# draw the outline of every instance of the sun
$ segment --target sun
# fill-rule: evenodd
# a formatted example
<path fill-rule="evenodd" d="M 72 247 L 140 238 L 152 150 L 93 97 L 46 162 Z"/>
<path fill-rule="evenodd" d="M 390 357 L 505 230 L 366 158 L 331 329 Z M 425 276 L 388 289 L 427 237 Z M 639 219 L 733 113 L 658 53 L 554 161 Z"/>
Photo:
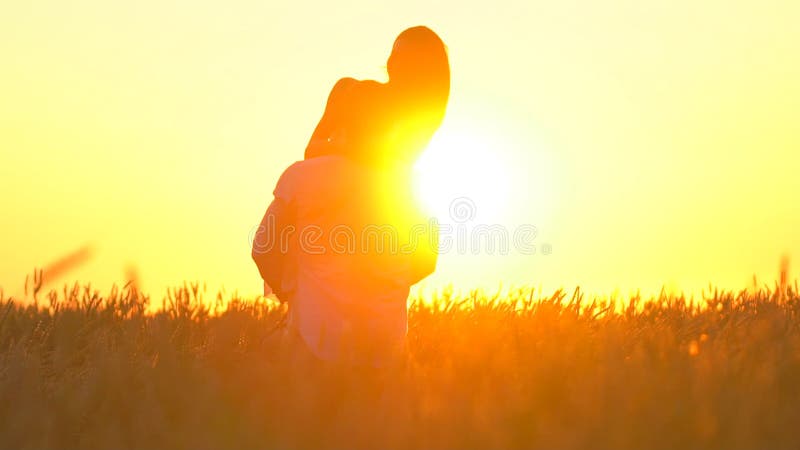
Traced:
<path fill-rule="evenodd" d="M 508 205 L 513 172 L 504 161 L 505 150 L 499 140 L 495 140 L 472 129 L 456 129 L 443 126 L 434 137 L 427 148 L 414 166 L 414 181 L 416 196 L 426 210 L 441 222 L 463 222 L 472 221 L 488 223 L 500 221 Z"/>

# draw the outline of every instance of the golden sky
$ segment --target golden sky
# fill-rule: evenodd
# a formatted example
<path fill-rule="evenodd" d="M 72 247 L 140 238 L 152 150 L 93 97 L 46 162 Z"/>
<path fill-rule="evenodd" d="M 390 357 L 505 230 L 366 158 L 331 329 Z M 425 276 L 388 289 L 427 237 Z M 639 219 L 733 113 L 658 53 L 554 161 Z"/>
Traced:
<path fill-rule="evenodd" d="M 259 292 L 261 282 L 249 256 L 248 236 L 265 209 L 280 171 L 301 156 L 331 87 L 340 76 L 384 79 L 384 65 L 395 36 L 406 27 L 424 23 L 439 33 L 449 47 L 453 78 L 451 101 L 440 141 L 449 143 L 444 155 L 463 153 L 442 180 L 483 179 L 472 186 L 480 219 L 511 228 L 525 223 L 537 226 L 537 255 L 444 254 L 426 287 L 451 282 L 460 287 L 530 284 L 548 289 L 579 284 L 592 291 L 670 288 L 696 290 L 710 282 L 734 289 L 746 286 L 753 274 L 774 281 L 781 255 L 800 256 L 800 1 L 557 1 L 479 2 L 414 0 L 395 4 L 363 1 L 209 2 L 52 0 L 37 2 L 6 2 L 0 9 L 0 268 L 0 286 L 15 293 L 28 273 L 88 244 L 93 248 L 92 259 L 69 277 L 106 286 L 134 266 L 145 288 L 159 298 L 165 286 L 189 279 L 246 293 Z M 504 200 L 495 202 L 486 192 L 503 194 Z"/>

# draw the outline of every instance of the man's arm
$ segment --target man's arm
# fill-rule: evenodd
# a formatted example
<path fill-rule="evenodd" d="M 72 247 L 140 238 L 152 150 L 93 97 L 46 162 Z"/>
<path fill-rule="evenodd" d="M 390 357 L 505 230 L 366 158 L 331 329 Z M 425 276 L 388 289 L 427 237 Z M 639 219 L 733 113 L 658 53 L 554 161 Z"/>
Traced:
<path fill-rule="evenodd" d="M 406 266 L 410 283 L 415 284 L 434 272 L 435 270 L 438 258 L 439 230 L 437 222 L 423 215 L 418 215 L 409 230 L 409 240 L 406 244 L 406 262 Z"/>
<path fill-rule="evenodd" d="M 289 293 L 283 291 L 283 281 L 285 276 L 290 273 L 288 265 L 289 240 L 294 229 L 294 214 L 292 206 L 283 199 L 276 197 L 269 206 L 257 230 L 253 240 L 252 257 L 257 266 L 262 278 L 272 290 L 280 301 L 286 301 Z"/>
<path fill-rule="evenodd" d="M 417 283 L 426 277 L 432 274 L 435 270 L 438 258 L 438 233 L 439 231 L 437 227 L 431 227 L 425 235 L 423 240 L 420 243 L 420 247 L 415 253 L 412 263 L 412 275 L 413 283 Z"/>

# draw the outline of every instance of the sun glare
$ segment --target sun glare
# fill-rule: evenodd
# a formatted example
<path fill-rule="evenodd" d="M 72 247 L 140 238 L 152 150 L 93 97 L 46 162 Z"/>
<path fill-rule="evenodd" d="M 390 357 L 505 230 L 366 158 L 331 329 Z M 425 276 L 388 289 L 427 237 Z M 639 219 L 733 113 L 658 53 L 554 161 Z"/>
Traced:
<path fill-rule="evenodd" d="M 503 149 L 495 142 L 473 130 L 447 128 L 445 125 L 434 137 L 426 150 L 415 165 L 415 187 L 417 198 L 427 210 L 442 222 L 463 222 L 470 220 L 489 222 L 498 222 L 508 206 L 512 172 L 503 161 Z"/>

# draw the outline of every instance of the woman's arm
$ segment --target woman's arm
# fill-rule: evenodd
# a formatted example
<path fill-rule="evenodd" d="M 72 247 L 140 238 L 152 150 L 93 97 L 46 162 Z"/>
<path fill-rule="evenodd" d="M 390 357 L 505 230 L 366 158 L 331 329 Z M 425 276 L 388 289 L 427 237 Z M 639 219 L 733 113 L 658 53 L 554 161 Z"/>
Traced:
<path fill-rule="evenodd" d="M 305 151 L 305 159 L 330 154 L 331 146 L 330 140 L 338 130 L 345 123 L 344 116 L 347 110 L 346 98 L 345 93 L 357 80 L 350 78 L 342 78 L 335 84 L 330 93 L 327 101 L 325 110 L 321 119 L 313 132 Z"/>

